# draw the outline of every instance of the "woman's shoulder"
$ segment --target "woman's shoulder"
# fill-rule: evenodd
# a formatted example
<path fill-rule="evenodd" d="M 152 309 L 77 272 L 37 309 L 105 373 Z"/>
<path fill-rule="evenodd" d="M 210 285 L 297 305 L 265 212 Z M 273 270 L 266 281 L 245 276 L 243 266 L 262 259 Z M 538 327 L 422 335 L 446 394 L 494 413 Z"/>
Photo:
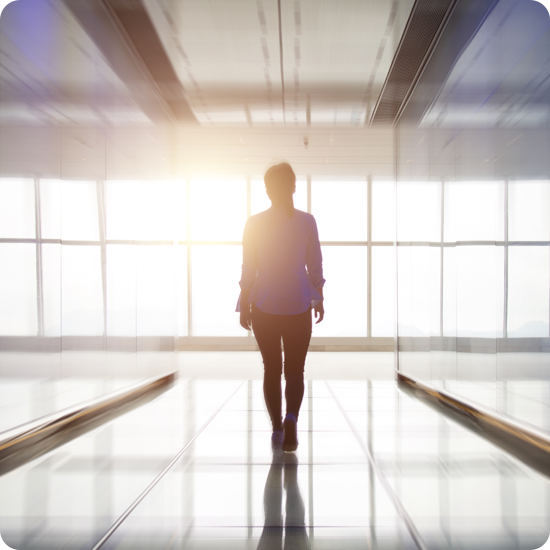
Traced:
<path fill-rule="evenodd" d="M 296 215 L 298 220 L 299 220 L 303 223 L 305 223 L 310 226 L 316 226 L 315 218 L 312 214 L 296 209 L 295 210 L 295 215 Z"/>
<path fill-rule="evenodd" d="M 260 212 L 250 216 L 247 221 L 247 223 L 252 224 L 254 224 L 270 218 L 271 216 L 271 208 L 268 209 Z"/>
<path fill-rule="evenodd" d="M 255 214 L 250 215 L 248 219 L 248 221 L 252 220 L 253 222 L 264 218 L 269 215 L 269 214 L 272 209 L 270 208 L 263 211 L 261 211 Z"/>
<path fill-rule="evenodd" d="M 314 216 L 311 214 L 301 210 L 295 208 L 295 213 L 298 217 L 309 221 L 314 220 Z"/>

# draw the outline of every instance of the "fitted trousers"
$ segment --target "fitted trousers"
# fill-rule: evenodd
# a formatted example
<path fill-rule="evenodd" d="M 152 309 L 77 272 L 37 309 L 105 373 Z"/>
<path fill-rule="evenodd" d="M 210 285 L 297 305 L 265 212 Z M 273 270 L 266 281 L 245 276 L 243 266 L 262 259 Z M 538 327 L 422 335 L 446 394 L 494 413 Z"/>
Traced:
<path fill-rule="evenodd" d="M 298 416 L 304 393 L 304 369 L 306 357 L 312 331 L 312 319 L 311 308 L 304 313 L 293 315 L 276 315 L 263 312 L 253 304 L 252 309 L 252 328 L 260 349 L 264 365 L 264 397 L 274 430 L 282 430 L 282 405 L 281 376 L 283 372 L 283 363 L 281 345 L 281 339 L 284 347 L 284 363 L 286 412 Z"/>

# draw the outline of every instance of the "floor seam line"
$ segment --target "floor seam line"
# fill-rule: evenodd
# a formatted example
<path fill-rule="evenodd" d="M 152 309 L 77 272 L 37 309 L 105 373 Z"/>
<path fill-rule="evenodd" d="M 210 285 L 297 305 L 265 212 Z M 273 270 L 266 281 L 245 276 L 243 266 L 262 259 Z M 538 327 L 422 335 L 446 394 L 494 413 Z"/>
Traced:
<path fill-rule="evenodd" d="M 409 533 L 420 550 L 429 550 L 421 536 L 416 526 L 398 497 L 395 493 L 378 465 L 374 459 L 370 451 L 358 433 L 354 425 L 346 413 L 329 383 L 325 380 L 324 382 L 357 440 L 367 459 L 390 499 L 394 505 L 398 514 L 404 522 Z"/>
<path fill-rule="evenodd" d="M 164 470 L 153 479 L 153 480 L 145 489 L 119 517 L 100 540 L 92 547 L 92 550 L 99 550 L 134 510 L 152 490 L 181 457 L 184 453 L 194 442 L 225 406 L 244 385 L 245 381 L 242 381 L 238 386 L 193 436 L 176 455 Z"/>

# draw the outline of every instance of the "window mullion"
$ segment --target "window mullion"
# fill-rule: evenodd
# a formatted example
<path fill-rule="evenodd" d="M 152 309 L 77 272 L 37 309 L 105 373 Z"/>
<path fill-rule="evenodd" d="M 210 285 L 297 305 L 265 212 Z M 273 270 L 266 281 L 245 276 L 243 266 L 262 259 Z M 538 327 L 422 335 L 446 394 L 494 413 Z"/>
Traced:
<path fill-rule="evenodd" d="M 187 235 L 187 304 L 188 326 L 188 337 L 193 336 L 192 315 L 192 266 L 191 237 L 191 223 L 190 219 L 191 211 L 190 203 L 191 197 L 191 190 L 190 188 L 191 184 L 188 176 L 186 179 L 186 213 Z"/>
<path fill-rule="evenodd" d="M 247 205 L 247 220 L 251 215 L 251 177 L 249 173 L 247 176 L 247 187 L 246 191 Z M 251 346 L 252 344 L 253 338 L 253 334 L 251 330 L 248 330 L 247 333 L 248 342 Z"/>
<path fill-rule="evenodd" d="M 370 339 L 372 335 L 372 309 L 371 305 L 372 301 L 372 223 L 372 177 L 369 175 L 367 179 L 367 337 Z"/>
<path fill-rule="evenodd" d="M 35 225 L 36 247 L 36 268 L 37 290 L 37 306 L 38 336 L 44 336 L 44 310 L 43 285 L 42 245 L 41 224 L 41 214 L 40 191 L 39 178 L 34 178 L 35 210 Z"/>
<path fill-rule="evenodd" d="M 509 241 L 508 228 L 508 179 L 506 179 L 504 183 L 504 292 L 503 323 L 503 338 L 507 338 L 507 327 L 508 305 L 508 239 Z"/>
<path fill-rule="evenodd" d="M 307 177 L 307 212 L 311 214 L 311 177 L 309 174 Z"/>
<path fill-rule="evenodd" d="M 440 252 L 440 290 L 439 317 L 439 336 L 443 338 L 444 330 L 444 313 L 443 309 L 444 305 L 444 249 L 444 245 L 445 205 L 445 182 L 443 177 L 441 181 L 440 212 L 440 241 L 441 245 Z"/>
<path fill-rule="evenodd" d="M 102 282 L 103 304 L 104 336 L 107 336 L 107 296 L 106 273 L 106 225 L 105 204 L 104 181 L 99 179 L 96 183 L 97 195 L 98 217 L 101 254 L 101 272 Z"/>

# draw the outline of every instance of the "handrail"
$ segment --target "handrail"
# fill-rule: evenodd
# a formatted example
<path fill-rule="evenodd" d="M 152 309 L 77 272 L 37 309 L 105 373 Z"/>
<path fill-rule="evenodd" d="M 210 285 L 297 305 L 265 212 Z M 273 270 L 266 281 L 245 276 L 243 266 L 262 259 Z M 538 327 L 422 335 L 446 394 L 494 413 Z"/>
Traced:
<path fill-rule="evenodd" d="M 467 422 L 469 427 L 473 428 L 508 452 L 514 455 L 521 460 L 546 475 L 550 474 L 550 434 L 534 427 L 515 420 L 487 407 L 451 393 L 443 389 L 417 379 L 410 375 L 397 372 L 397 379 L 399 383 L 416 392 L 435 399 L 437 403 L 459 415 Z"/>
<path fill-rule="evenodd" d="M 160 390 L 170 387 L 175 378 L 175 372 L 169 372 L 159 376 L 149 378 L 95 399 L 88 400 L 42 417 L 0 433 L 0 475 L 66 442 L 79 434 L 74 433 L 77 428 L 84 429 L 93 421 L 109 413 L 119 412 L 121 408 L 126 408 L 137 403 L 148 395 L 156 394 Z"/>

